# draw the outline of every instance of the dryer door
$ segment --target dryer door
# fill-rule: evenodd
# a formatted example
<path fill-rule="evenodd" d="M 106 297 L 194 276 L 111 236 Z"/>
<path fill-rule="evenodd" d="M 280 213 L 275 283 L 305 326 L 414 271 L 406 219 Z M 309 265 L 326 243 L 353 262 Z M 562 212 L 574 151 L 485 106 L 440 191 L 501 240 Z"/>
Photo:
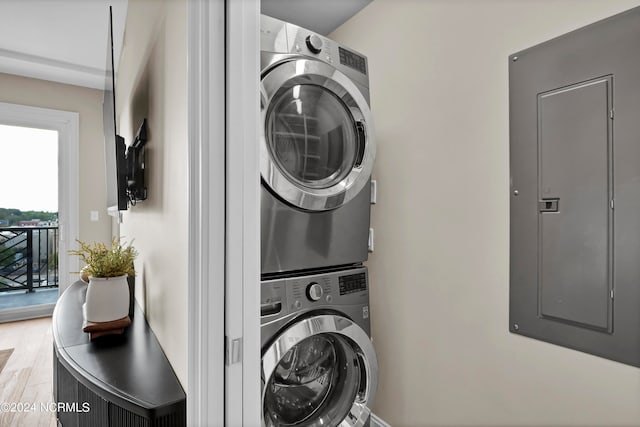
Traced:
<path fill-rule="evenodd" d="M 262 356 L 262 384 L 263 426 L 348 427 L 363 426 L 369 417 L 377 385 L 377 360 L 370 339 L 364 330 L 347 318 L 335 315 L 317 315 L 295 323 L 279 335 Z"/>
<path fill-rule="evenodd" d="M 339 207 L 355 197 L 369 180 L 375 156 L 375 147 L 370 110 L 362 93 L 348 77 L 328 64 L 314 60 L 298 59 L 279 64 L 264 75 L 261 84 L 261 113 L 263 122 L 261 140 L 261 175 L 266 184 L 280 197 L 290 204 L 306 210 L 327 210 Z"/>

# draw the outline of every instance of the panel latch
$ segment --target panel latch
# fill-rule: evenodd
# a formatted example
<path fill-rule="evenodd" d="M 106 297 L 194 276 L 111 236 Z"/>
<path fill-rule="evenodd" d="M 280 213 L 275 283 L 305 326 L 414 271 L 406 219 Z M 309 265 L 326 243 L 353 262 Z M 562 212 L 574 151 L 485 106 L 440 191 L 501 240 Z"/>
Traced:
<path fill-rule="evenodd" d="M 559 201 L 558 197 L 554 199 L 543 199 L 538 202 L 538 206 L 540 214 L 541 213 L 554 212 L 558 212 Z"/>
<path fill-rule="evenodd" d="M 242 346 L 243 340 L 240 338 L 232 339 L 228 337 L 225 337 L 225 359 L 226 365 L 232 365 L 241 362 L 242 356 Z"/>

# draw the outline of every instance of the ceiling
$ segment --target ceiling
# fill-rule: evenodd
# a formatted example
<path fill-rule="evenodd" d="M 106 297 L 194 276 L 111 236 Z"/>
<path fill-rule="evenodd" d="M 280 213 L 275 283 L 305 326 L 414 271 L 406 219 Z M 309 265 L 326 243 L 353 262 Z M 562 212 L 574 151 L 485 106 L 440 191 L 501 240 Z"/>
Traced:
<path fill-rule="evenodd" d="M 108 5 L 113 5 L 115 59 L 119 58 L 126 16 L 127 0 L 0 0 L 0 72 L 89 87 L 103 89 L 105 82 L 104 72 L 106 63 L 107 47 Z"/>
<path fill-rule="evenodd" d="M 0 72 L 94 88 L 103 89 L 107 47 L 108 5 L 113 5 L 114 37 L 116 68 L 120 54 L 127 9 L 127 0 L 0 0 Z M 325 35 L 331 32 L 373 0 L 262 0 L 261 7 L 263 13 L 304 27 Z"/>
<path fill-rule="evenodd" d="M 261 5 L 261 9 L 262 13 L 297 25 L 308 29 L 323 35 L 328 35 L 370 3 L 373 0 L 262 0 Z"/>

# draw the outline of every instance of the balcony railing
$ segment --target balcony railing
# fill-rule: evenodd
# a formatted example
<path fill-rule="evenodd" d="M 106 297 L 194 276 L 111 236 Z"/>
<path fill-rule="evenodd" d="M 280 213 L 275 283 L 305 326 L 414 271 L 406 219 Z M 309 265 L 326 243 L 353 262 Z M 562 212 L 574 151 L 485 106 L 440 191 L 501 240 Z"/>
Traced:
<path fill-rule="evenodd" d="M 24 290 L 31 292 L 37 289 L 58 287 L 58 227 L 45 227 L 35 226 L 33 227 L 0 227 L 0 293 L 15 290 Z"/>

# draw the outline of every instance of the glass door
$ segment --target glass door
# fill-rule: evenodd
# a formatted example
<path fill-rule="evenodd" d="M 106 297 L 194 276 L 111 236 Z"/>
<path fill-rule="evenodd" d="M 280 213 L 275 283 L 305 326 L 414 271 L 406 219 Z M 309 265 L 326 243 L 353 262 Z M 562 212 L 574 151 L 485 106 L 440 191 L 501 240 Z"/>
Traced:
<path fill-rule="evenodd" d="M 375 146 L 368 105 L 362 94 L 352 81 L 329 65 L 313 60 L 297 60 L 280 64 L 264 76 L 262 82 L 262 107 L 263 129 L 261 148 L 261 171 L 263 179 L 277 195 L 289 203 L 306 210 L 327 210 L 336 208 L 347 202 L 359 192 L 369 180 L 375 154 Z"/>
<path fill-rule="evenodd" d="M 38 315 L 51 311 L 58 297 L 59 276 L 58 189 L 58 131 L 54 130 L 0 124 L 0 151 L 6 159 L 0 171 L 0 179 L 4 184 L 0 197 L 0 319 L 4 321 L 29 317 L 28 312 Z"/>
<path fill-rule="evenodd" d="M 377 383 L 377 361 L 367 334 L 348 319 L 338 316 L 322 315 L 306 319 L 295 324 L 280 335 L 263 356 L 263 418 L 265 426 L 361 426 L 368 418 Z"/>
<path fill-rule="evenodd" d="M 359 141 L 353 124 L 354 120 L 347 109 L 333 93 L 319 86 L 306 84 L 294 86 L 280 91 L 272 102 L 272 106 L 267 113 L 266 134 L 271 156 L 288 178 L 302 187 L 315 188 L 329 188 L 337 184 L 349 173 L 356 161 Z"/>

